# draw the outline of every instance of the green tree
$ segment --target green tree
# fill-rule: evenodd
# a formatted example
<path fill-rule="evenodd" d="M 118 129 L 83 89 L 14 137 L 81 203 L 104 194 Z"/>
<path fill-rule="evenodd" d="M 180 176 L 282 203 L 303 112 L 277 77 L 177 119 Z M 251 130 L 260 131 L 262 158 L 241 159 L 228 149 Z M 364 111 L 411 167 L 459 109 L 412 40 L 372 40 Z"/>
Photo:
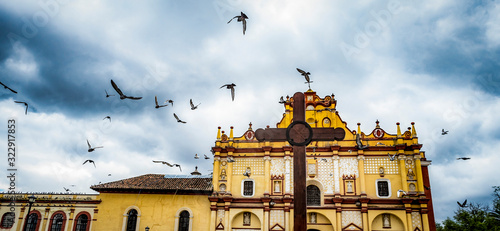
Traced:
<path fill-rule="evenodd" d="M 480 205 L 482 204 L 471 203 L 462 208 L 459 208 L 455 213 L 453 220 L 449 218 L 445 219 L 442 224 L 437 224 L 436 227 L 438 231 L 500 231 L 500 186 L 494 186 L 493 199 L 493 208 L 490 210 L 488 206 Z"/>

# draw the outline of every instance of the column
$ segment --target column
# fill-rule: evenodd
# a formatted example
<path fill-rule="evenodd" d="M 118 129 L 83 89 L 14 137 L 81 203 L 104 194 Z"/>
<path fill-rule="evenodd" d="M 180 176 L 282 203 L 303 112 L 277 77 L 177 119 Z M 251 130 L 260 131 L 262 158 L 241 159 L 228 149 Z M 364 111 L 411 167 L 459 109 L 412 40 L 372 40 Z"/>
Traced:
<path fill-rule="evenodd" d="M 233 162 L 228 162 L 227 165 L 228 166 L 226 174 L 227 174 L 227 178 L 226 185 L 227 183 L 226 191 L 232 195 L 232 183 L 233 169 Z M 228 157 L 226 158 L 234 158 L 233 156 L 233 152 L 235 149 L 236 148 L 229 147 L 225 148 L 228 150 Z"/>
<path fill-rule="evenodd" d="M 335 190 L 334 194 L 339 194 L 340 196 L 340 180 L 339 180 L 341 176 L 340 177 L 339 166 L 339 157 L 340 156 L 336 155 L 332 157 L 333 161 L 334 173 L 334 188 L 335 186 L 334 192 Z"/>
<path fill-rule="evenodd" d="M 291 194 L 291 176 L 290 171 L 291 173 L 291 168 L 290 161 L 291 163 L 291 158 L 289 155 L 289 151 L 285 151 L 288 152 L 288 155 L 284 157 L 285 163 L 285 182 L 282 183 L 286 184 L 284 186 L 286 195 L 287 194 Z"/>
<path fill-rule="evenodd" d="M 361 193 L 359 194 L 366 196 L 366 186 L 364 168 L 364 162 L 365 158 L 361 149 L 360 151 L 359 149 L 358 154 L 362 154 L 358 156 L 358 167 L 359 177 L 360 191 Z"/>
<path fill-rule="evenodd" d="M 213 180 L 213 184 L 214 192 L 218 192 L 219 190 L 219 181 L 220 163 L 220 156 L 219 158 L 220 153 L 218 152 L 216 152 L 216 154 L 214 158 L 213 171 L 213 177 L 212 175 Z"/>
<path fill-rule="evenodd" d="M 406 158 L 404 155 L 403 150 L 398 150 L 398 154 L 400 152 L 402 153 L 398 155 L 398 157 L 400 164 L 400 171 L 401 179 L 403 190 L 403 191 L 408 192 L 408 186 L 407 179 L 406 166 L 405 164 Z"/>
<path fill-rule="evenodd" d="M 269 155 L 270 152 L 266 150 L 265 153 L 264 159 L 265 169 L 265 175 L 264 179 L 265 185 L 264 196 L 269 195 L 270 193 L 270 184 L 272 183 L 270 179 L 270 161 L 271 159 Z"/>
<path fill-rule="evenodd" d="M 424 194 L 424 188 L 422 172 L 421 160 L 421 156 L 420 155 L 416 155 L 414 156 L 415 160 L 416 173 L 417 181 L 417 189 L 419 194 L 422 195 Z"/>
<path fill-rule="evenodd" d="M 50 219 L 49 214 L 50 216 L 50 207 L 47 207 L 45 210 L 45 214 L 43 216 L 43 220 L 42 218 L 43 222 L 42 225 L 39 227 L 43 228 L 40 230 L 46 230 L 47 228 L 47 223 L 50 223 L 50 221 L 48 222 L 46 221 Z"/>

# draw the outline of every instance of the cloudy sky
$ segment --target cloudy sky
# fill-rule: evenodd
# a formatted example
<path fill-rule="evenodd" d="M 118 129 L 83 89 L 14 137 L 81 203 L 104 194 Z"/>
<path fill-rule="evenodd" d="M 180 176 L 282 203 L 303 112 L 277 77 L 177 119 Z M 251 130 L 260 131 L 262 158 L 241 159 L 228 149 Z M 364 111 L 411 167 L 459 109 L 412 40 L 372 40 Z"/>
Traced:
<path fill-rule="evenodd" d="M 363 132 L 371 132 L 378 118 L 384 131 L 396 133 L 396 122 L 400 122 L 403 129 L 415 122 L 419 140 L 432 164 L 429 169 L 437 221 L 453 216 L 458 200 L 487 204 L 491 201 L 492 186 L 499 185 L 500 115 L 500 3 L 493 1 L 397 1 L 275 1 L 216 0 L 206 1 L 130 1 L 110 2 L 91 0 L 0 1 L 0 81 L 19 93 L 0 88 L 0 121 L 5 140 L 0 145 L 5 155 L 0 167 L 7 176 L 7 124 L 9 119 L 16 119 L 16 191 L 63 191 L 63 187 L 79 192 L 93 193 L 89 185 L 151 173 L 177 174 L 179 170 L 152 163 L 154 159 L 183 164 L 183 174 L 193 171 L 196 165 L 203 174 L 210 174 L 211 160 L 193 160 L 193 154 L 208 154 L 214 144 L 218 126 L 227 131 L 234 125 L 235 136 L 242 135 L 251 121 L 254 128 L 276 125 L 284 111 L 278 97 L 308 90 L 301 75 L 296 71 L 297 67 L 311 72 L 312 88 L 322 97 L 334 93 L 338 102 L 337 110 L 352 130 L 359 121 Z M 142 100 L 120 100 L 117 96 L 105 97 L 105 91 L 117 95 L 109 83 L 112 78 L 126 95 L 141 96 Z M 243 36 L 241 23 L 227 21 L 241 12 L 248 14 L 247 32 Z M 155 95 L 162 102 L 173 98 L 174 106 L 154 109 Z M 236 83 L 236 98 L 231 102 L 230 91 L 218 87 L 228 83 Z M 88 154 L 86 140 L 103 148 Z M 196 111 L 190 110 L 189 99 L 201 104 Z M 97 167 L 80 164 L 87 159 L 95 159 Z M 3 176 L 0 187 L 6 191 L 10 182 Z M 29 102 L 27 116 L 23 104 L 15 104 L 15 100 Z M 187 124 L 177 123 L 173 116 L 174 111 Z M 456 161 L 461 156 L 470 156 L 470 161 Z M 449 131 L 449 135 L 441 136 L 442 127 Z M 102 119 L 109 115 L 112 121 Z"/>

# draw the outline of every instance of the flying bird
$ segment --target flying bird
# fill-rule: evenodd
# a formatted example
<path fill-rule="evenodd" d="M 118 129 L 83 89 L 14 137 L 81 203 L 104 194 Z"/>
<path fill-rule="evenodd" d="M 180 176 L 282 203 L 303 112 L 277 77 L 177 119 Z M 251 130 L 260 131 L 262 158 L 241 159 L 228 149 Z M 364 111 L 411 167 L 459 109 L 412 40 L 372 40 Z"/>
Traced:
<path fill-rule="evenodd" d="M 122 100 L 128 98 L 128 99 L 137 100 L 142 99 L 142 97 L 136 97 L 124 95 L 122 92 L 114 82 L 115 81 L 111 80 L 111 84 L 112 86 L 115 90 L 120 96 L 121 101 Z"/>
<path fill-rule="evenodd" d="M 281 96 L 279 103 L 282 104 L 286 103 L 286 101 L 285 101 L 283 96 Z"/>
<path fill-rule="evenodd" d="M 198 109 L 197 108 L 201 103 L 195 106 L 193 103 L 192 99 L 190 99 L 190 103 L 191 109 L 192 110 Z"/>
<path fill-rule="evenodd" d="M 167 102 L 171 104 L 173 108 L 173 102 L 175 101 L 171 100 L 166 100 L 165 103 L 167 103 Z"/>
<path fill-rule="evenodd" d="M 70 189 L 63 187 L 63 188 L 66 192 L 70 192 Z"/>
<path fill-rule="evenodd" d="M 210 159 L 211 158 L 206 155 L 204 155 L 205 160 L 206 159 Z"/>
<path fill-rule="evenodd" d="M 360 139 L 360 135 L 358 134 L 356 134 L 356 140 L 357 148 L 362 150 L 363 149 L 367 147 L 369 146 L 367 145 L 362 145 L 362 143 Z"/>
<path fill-rule="evenodd" d="M 469 157 L 461 157 L 457 158 L 457 160 L 468 160 L 472 158 Z"/>
<path fill-rule="evenodd" d="M 239 22 L 242 22 L 243 26 L 243 33 L 245 36 L 246 28 L 246 19 L 248 19 L 248 17 L 242 12 L 241 11 L 241 15 L 233 17 L 232 19 L 228 21 L 228 25 L 233 19 L 237 18 L 238 23 Z"/>
<path fill-rule="evenodd" d="M 401 194 L 406 195 L 407 195 L 407 192 L 404 191 L 400 189 L 397 191 L 397 197 L 401 197 Z"/>
<path fill-rule="evenodd" d="M 17 94 L 17 91 L 14 90 L 7 86 L 1 82 L 0 83 L 3 87 L 4 85 L 4 88 L 9 90 L 14 93 Z"/>
<path fill-rule="evenodd" d="M 195 154 L 194 158 L 196 159 L 200 159 L 199 158 L 198 154 Z"/>
<path fill-rule="evenodd" d="M 388 155 L 390 159 L 390 161 L 394 161 L 397 154 L 392 155 L 392 157 L 388 152 Z"/>
<path fill-rule="evenodd" d="M 154 163 L 161 163 L 166 165 L 170 167 L 179 167 L 179 168 L 182 173 L 181 166 L 178 164 L 171 164 L 165 161 L 157 161 L 153 160 Z"/>
<path fill-rule="evenodd" d="M 158 103 L 157 96 L 155 96 L 155 108 L 165 107 L 169 105 L 168 104 L 164 105 L 159 105 Z"/>
<path fill-rule="evenodd" d="M 27 114 L 28 106 L 29 105 L 25 102 L 19 101 L 13 101 L 16 103 L 21 103 L 25 105 L 25 116 Z"/>
<path fill-rule="evenodd" d="M 105 119 L 109 119 L 110 123 L 111 121 L 111 120 L 110 116 L 107 116 L 102 119 L 104 120 Z"/>
<path fill-rule="evenodd" d="M 227 89 L 231 89 L 232 102 L 233 100 L 234 102 L 235 92 L 234 87 L 237 86 L 233 83 L 229 84 L 226 84 L 220 87 L 221 88 L 226 87 Z"/>
<path fill-rule="evenodd" d="M 91 145 L 88 140 L 87 138 L 88 150 L 88 152 L 92 152 L 97 148 L 103 148 L 103 146 L 95 147 L 91 147 Z"/>
<path fill-rule="evenodd" d="M 304 75 L 306 82 L 304 83 L 307 83 L 310 89 L 310 83 L 314 82 L 312 81 L 310 81 L 310 76 L 309 78 L 310 72 L 306 72 L 298 68 L 296 68 L 298 72 L 300 72 L 303 77 Z"/>
<path fill-rule="evenodd" d="M 463 203 L 461 203 L 457 201 L 457 204 L 462 208 L 466 207 L 467 202 L 467 198 Z"/>
<path fill-rule="evenodd" d="M 105 91 L 106 95 L 106 99 L 107 98 L 111 96 L 116 96 L 114 95 L 109 95 L 106 89 Z"/>
<path fill-rule="evenodd" d="M 232 158 L 228 158 L 227 162 L 230 163 L 237 162 Z"/>
<path fill-rule="evenodd" d="M 449 131 L 444 131 L 446 130 L 442 129 L 442 135 L 444 135 L 448 134 Z"/>
<path fill-rule="evenodd" d="M 184 121 L 180 120 L 178 116 L 174 113 L 173 116 L 174 114 L 174 116 L 177 121 L 177 122 L 182 123 L 187 123 Z"/>
<path fill-rule="evenodd" d="M 93 167 L 96 167 L 95 162 L 93 160 L 89 159 L 87 160 L 85 160 L 82 165 L 86 164 L 87 163 L 91 163 L 95 166 Z"/>

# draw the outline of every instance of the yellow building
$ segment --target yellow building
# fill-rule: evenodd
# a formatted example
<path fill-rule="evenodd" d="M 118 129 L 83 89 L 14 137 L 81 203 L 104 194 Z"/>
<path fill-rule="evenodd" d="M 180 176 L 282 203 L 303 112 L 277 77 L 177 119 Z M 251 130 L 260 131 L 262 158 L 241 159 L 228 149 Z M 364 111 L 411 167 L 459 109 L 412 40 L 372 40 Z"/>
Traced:
<path fill-rule="evenodd" d="M 227 134 L 219 127 L 214 148 L 213 176 L 203 176 L 195 171 L 189 176 L 177 176 L 157 174 L 149 174 L 97 185 L 90 187 L 100 193 L 94 200 L 97 207 L 93 212 L 90 230 L 127 230 L 218 231 L 293 230 L 294 220 L 294 182 L 293 149 L 287 141 L 259 141 L 251 124 L 241 136 L 234 136 L 232 126 Z M 420 231 L 435 230 L 434 220 L 427 167 L 430 163 L 421 149 L 413 122 L 407 129 L 401 129 L 399 122 L 390 127 L 397 132 L 391 135 L 376 121 L 372 130 L 361 132 L 359 123 L 355 129 L 349 129 L 336 110 L 336 101 L 333 94 L 322 98 L 309 89 L 305 94 L 305 120 L 312 128 L 339 128 L 345 132 L 345 137 L 339 140 L 313 141 L 306 148 L 306 186 L 303 190 L 307 193 L 307 230 L 315 231 L 366 230 L 389 230 Z M 282 120 L 277 123 L 277 128 L 287 128 L 293 120 L 293 98 L 287 98 L 283 103 L 285 110 Z M 77 212 L 64 212 L 73 224 Z M 48 210 L 44 219 L 49 219 L 52 209 Z"/>
<path fill-rule="evenodd" d="M 76 230 L 80 231 L 97 230 L 92 228 L 97 221 L 95 217 L 98 205 L 101 201 L 97 198 L 98 194 L 48 193 L 35 193 L 31 194 L 15 193 L 2 193 L 0 196 L 0 211 L 1 217 L 0 230 L 19 231 L 23 230 L 26 225 L 26 230 L 46 231 L 47 230 Z M 35 200 L 30 209 L 28 197 L 34 196 Z M 27 221 L 28 210 L 30 210 Z"/>
<path fill-rule="evenodd" d="M 333 95 L 320 98 L 312 89 L 304 93 L 306 107 L 305 120 L 313 128 L 342 128 L 345 132 L 345 138 L 340 141 L 313 141 L 306 147 L 307 165 L 306 169 L 307 215 L 308 230 L 320 230 L 329 231 L 336 230 L 435 230 L 431 204 L 427 168 L 430 163 L 421 150 L 413 122 L 407 130 L 401 131 L 400 124 L 396 122 L 396 134 L 389 134 L 376 122 L 373 130 L 366 132 L 360 131 L 360 123 L 355 130 L 349 129 L 336 110 L 336 101 Z M 210 230 L 293 230 L 293 176 L 294 172 L 292 148 L 287 141 L 258 141 L 251 124 L 248 129 L 241 137 L 233 137 L 233 126 L 228 135 L 219 129 L 214 150 L 214 174 L 213 178 L 214 192 L 209 198 L 211 211 Z M 277 124 L 277 128 L 286 128 L 291 124 L 293 115 L 293 98 L 284 99 L 285 112 L 281 121 Z"/>

